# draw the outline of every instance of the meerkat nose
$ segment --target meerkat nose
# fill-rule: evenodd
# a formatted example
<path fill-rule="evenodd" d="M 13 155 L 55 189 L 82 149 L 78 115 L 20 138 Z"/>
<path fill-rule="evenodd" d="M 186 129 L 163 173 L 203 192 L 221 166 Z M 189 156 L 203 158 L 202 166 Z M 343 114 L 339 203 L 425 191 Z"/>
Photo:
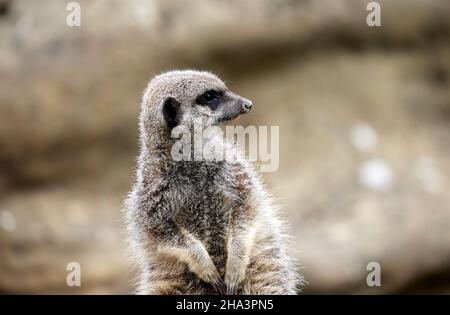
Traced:
<path fill-rule="evenodd" d="M 249 112 L 251 109 L 253 104 L 251 103 L 253 102 L 247 99 L 243 99 L 242 102 L 242 108 L 245 113 Z"/>

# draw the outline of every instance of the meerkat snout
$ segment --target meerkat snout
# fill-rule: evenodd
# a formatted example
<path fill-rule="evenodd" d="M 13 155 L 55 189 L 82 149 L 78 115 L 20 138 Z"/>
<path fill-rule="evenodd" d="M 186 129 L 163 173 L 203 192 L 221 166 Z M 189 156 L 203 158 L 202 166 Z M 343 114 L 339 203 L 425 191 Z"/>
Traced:
<path fill-rule="evenodd" d="M 232 120 L 236 118 L 242 114 L 246 114 L 251 110 L 252 106 L 252 101 L 232 92 L 228 90 L 219 95 L 220 99 L 219 104 L 213 111 L 213 115 L 216 119 L 216 123 L 223 123 Z"/>
<path fill-rule="evenodd" d="M 244 98 L 242 102 L 242 108 L 244 112 L 245 113 L 249 112 L 251 109 L 253 105 L 252 101 Z"/>

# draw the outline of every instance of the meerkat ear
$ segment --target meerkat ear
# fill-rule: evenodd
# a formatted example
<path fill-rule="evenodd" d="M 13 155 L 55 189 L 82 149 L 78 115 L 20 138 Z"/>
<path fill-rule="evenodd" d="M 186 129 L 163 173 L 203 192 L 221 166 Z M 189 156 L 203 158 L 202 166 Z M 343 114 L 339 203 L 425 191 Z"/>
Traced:
<path fill-rule="evenodd" d="M 172 129 L 178 125 L 180 124 L 182 116 L 181 108 L 181 104 L 174 98 L 172 97 L 168 97 L 164 100 L 162 108 L 163 116 L 169 128 Z"/>

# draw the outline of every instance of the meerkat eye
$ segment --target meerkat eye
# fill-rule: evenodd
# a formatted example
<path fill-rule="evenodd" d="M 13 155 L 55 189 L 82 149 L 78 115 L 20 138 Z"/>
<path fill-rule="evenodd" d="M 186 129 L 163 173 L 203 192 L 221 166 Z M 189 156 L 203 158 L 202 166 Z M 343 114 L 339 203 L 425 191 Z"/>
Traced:
<path fill-rule="evenodd" d="M 199 104 L 204 105 L 208 105 L 212 104 L 215 100 L 219 99 L 222 94 L 221 92 L 214 90 L 209 90 L 198 96 L 198 97 L 196 101 Z"/>
<path fill-rule="evenodd" d="M 203 94 L 205 101 L 210 102 L 217 98 L 218 94 L 217 91 L 211 90 L 212 91 L 208 91 Z"/>

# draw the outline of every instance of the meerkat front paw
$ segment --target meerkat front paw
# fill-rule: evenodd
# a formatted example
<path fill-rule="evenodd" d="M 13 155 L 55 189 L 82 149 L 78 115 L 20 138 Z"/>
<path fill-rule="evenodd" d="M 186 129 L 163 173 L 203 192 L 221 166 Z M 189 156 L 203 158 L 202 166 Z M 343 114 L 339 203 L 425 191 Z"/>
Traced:
<path fill-rule="evenodd" d="M 220 274 L 214 265 L 215 264 L 211 264 L 211 265 L 204 269 L 201 273 L 200 278 L 204 281 L 211 284 L 218 292 L 223 291 L 224 283 L 223 279 L 221 278 Z"/>
<path fill-rule="evenodd" d="M 226 289 L 226 294 L 229 295 L 236 295 L 238 292 L 238 290 L 244 278 L 243 276 L 241 277 L 238 275 L 232 275 L 228 277 L 226 275 L 225 279 Z"/>
<path fill-rule="evenodd" d="M 195 261 L 198 263 L 191 263 L 190 266 L 191 271 L 197 275 L 201 280 L 212 285 L 216 289 L 219 291 L 223 288 L 223 281 L 218 270 L 217 269 L 208 253 L 204 247 L 200 242 L 194 242 L 194 247 L 192 250 L 194 253 Z"/>
<path fill-rule="evenodd" d="M 212 285 L 213 285 L 214 288 L 218 290 L 222 290 L 223 285 L 223 281 L 221 277 L 219 272 L 213 263 L 211 259 L 210 261 L 202 266 L 191 266 L 191 271 L 195 273 L 201 280 Z"/>
<path fill-rule="evenodd" d="M 226 291 L 227 295 L 236 295 L 240 286 L 245 278 L 245 271 L 240 268 L 232 268 L 228 267 L 226 272 L 225 279 Z"/>

